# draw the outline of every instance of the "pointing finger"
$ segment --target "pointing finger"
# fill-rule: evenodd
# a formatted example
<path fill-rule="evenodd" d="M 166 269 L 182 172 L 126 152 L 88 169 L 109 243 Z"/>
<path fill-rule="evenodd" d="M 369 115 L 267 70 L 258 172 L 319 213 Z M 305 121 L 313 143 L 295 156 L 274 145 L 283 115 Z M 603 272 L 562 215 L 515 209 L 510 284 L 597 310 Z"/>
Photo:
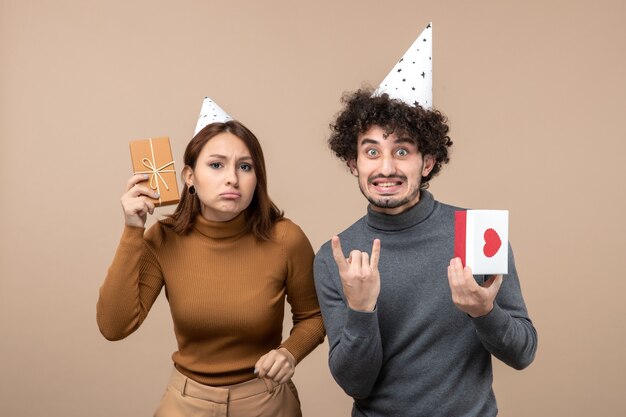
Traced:
<path fill-rule="evenodd" d="M 333 257 L 337 265 L 340 270 L 344 270 L 348 268 L 348 264 L 344 255 L 341 245 L 340 238 L 337 236 L 333 236 L 331 240 L 332 251 L 333 253 Z"/>
<path fill-rule="evenodd" d="M 370 264 L 372 269 L 377 269 L 380 256 L 380 251 L 381 243 L 379 239 L 374 239 L 373 245 L 372 248 L 371 260 Z"/>

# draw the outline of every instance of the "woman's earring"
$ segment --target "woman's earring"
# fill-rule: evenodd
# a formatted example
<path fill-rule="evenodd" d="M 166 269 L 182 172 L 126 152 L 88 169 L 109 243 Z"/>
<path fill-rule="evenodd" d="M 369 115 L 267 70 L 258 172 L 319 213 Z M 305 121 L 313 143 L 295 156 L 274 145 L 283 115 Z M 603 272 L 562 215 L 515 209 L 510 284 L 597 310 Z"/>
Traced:
<path fill-rule="evenodd" d="M 194 195 L 196 192 L 195 186 L 194 185 L 190 185 L 192 186 L 189 186 L 188 190 L 191 195 Z"/>

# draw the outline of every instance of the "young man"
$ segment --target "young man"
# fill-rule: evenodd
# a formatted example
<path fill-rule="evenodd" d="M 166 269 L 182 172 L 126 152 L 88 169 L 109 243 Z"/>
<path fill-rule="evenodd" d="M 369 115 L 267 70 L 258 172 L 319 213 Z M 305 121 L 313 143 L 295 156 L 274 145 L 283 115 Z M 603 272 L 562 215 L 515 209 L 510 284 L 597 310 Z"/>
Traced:
<path fill-rule="evenodd" d="M 492 355 L 516 369 L 523 369 L 533 361 L 537 345 L 536 332 L 529 318 L 521 292 L 512 253 L 509 247 L 508 276 L 473 276 L 470 268 L 464 268 L 458 258 L 453 259 L 455 207 L 438 202 L 426 189 L 430 181 L 448 161 L 448 150 L 452 144 L 445 118 L 440 112 L 392 99 L 386 94 L 372 96 L 372 91 L 359 91 L 344 98 L 345 108 L 333 125 L 329 145 L 338 157 L 346 162 L 369 203 L 367 214 L 346 230 L 322 246 L 315 259 L 315 283 L 329 341 L 329 366 L 336 381 L 354 400 L 352 416 L 442 416 L 496 416 L 497 408 L 492 386 Z"/>

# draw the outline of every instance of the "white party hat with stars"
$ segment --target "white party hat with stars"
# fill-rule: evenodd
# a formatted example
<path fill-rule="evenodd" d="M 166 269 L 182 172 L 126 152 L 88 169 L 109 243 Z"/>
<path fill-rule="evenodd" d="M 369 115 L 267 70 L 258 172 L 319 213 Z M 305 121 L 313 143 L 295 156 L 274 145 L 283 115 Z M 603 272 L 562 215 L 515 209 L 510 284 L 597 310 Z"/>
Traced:
<path fill-rule="evenodd" d="M 229 115 L 218 105 L 211 99 L 209 97 L 205 97 L 202 105 L 200 115 L 196 127 L 195 131 L 194 136 L 201 130 L 206 126 L 212 123 L 219 122 L 225 122 L 233 119 L 230 115 Z"/>
<path fill-rule="evenodd" d="M 418 104 L 425 108 L 432 108 L 432 24 L 430 22 L 374 92 L 372 96 L 377 96 L 386 93 L 392 98 L 401 100 L 409 105 L 413 106 Z"/>

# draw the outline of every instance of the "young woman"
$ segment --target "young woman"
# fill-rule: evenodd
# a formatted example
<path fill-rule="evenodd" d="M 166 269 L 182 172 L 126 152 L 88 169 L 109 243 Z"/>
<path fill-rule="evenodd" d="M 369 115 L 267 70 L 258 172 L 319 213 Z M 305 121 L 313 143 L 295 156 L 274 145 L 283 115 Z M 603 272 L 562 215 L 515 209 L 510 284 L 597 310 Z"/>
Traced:
<path fill-rule="evenodd" d="M 209 124 L 193 138 L 186 148 L 182 176 L 185 183 L 178 207 L 171 216 L 158 222 L 143 234 L 147 213 L 153 214 L 154 206 L 147 197 L 156 197 L 152 189 L 139 184 L 146 176 L 135 175 L 128 181 L 127 190 L 121 198 L 125 219 L 125 226 L 120 243 L 101 289 L 97 307 L 97 321 L 101 332 L 107 339 L 118 340 L 128 336 L 140 326 L 161 290 L 165 286 L 179 349 L 173 355 L 174 367 L 170 383 L 154 416 L 178 417 L 202 415 L 229 416 L 301 416 L 300 405 L 295 387 L 291 381 L 296 364 L 322 342 L 325 334 L 312 277 L 313 250 L 308 240 L 299 227 L 284 217 L 268 196 L 265 165 L 261 147 L 253 133 L 237 121 Z M 294 326 L 289 337 L 281 342 L 285 297 L 291 306 Z"/>

